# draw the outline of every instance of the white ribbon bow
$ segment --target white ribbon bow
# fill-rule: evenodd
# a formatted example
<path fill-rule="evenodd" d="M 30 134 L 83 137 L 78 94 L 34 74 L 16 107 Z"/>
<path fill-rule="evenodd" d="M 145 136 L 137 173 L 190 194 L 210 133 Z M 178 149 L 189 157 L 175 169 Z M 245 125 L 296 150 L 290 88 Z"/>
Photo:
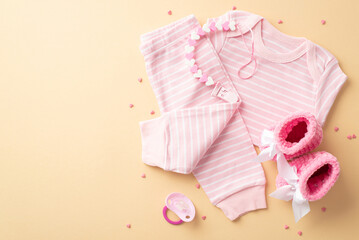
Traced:
<path fill-rule="evenodd" d="M 277 189 L 277 190 L 270 194 L 270 196 L 278 199 L 288 201 L 292 200 L 292 206 L 295 219 L 296 223 L 297 222 L 308 213 L 310 212 L 310 208 L 308 200 L 305 199 L 301 193 L 298 184 L 298 177 L 294 178 L 296 179 L 285 179 L 286 181 L 289 185 L 285 185 Z M 293 168 L 293 173 L 295 170 L 295 168 Z"/>
<path fill-rule="evenodd" d="M 262 146 L 267 147 L 252 161 L 257 162 L 262 162 L 273 159 L 276 154 L 278 173 L 279 175 L 284 178 L 289 185 L 286 185 L 279 188 L 274 192 L 270 194 L 270 196 L 278 199 L 288 201 L 293 200 L 292 205 L 296 223 L 297 222 L 310 211 L 309 202 L 302 195 L 299 189 L 298 182 L 298 178 L 295 167 L 291 167 L 285 158 L 282 152 L 277 148 L 274 136 L 274 131 L 264 130 L 261 137 L 261 142 Z"/>

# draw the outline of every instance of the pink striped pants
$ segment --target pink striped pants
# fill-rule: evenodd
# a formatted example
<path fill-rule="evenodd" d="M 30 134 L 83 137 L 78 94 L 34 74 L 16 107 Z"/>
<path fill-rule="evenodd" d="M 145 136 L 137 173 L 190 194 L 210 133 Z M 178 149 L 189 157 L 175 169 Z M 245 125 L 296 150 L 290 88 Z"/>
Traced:
<path fill-rule="evenodd" d="M 228 103 L 217 97 L 211 97 L 212 87 L 208 87 L 193 77 L 186 63 L 184 50 L 190 32 L 200 26 L 193 15 L 149 33 L 142 35 L 140 48 L 145 58 L 146 68 L 151 85 L 155 93 L 162 114 L 159 118 L 146 121 L 140 123 L 142 139 L 142 156 L 144 163 L 162 168 L 166 170 L 186 174 L 193 173 L 213 204 L 222 209 L 225 214 L 229 219 L 233 220 L 249 211 L 266 208 L 265 193 L 265 177 L 261 164 L 249 161 L 257 155 L 246 127 L 238 110 L 239 103 Z M 196 46 L 195 54 L 196 64 L 216 82 L 220 82 L 226 89 L 235 90 L 209 38 L 202 38 Z"/>

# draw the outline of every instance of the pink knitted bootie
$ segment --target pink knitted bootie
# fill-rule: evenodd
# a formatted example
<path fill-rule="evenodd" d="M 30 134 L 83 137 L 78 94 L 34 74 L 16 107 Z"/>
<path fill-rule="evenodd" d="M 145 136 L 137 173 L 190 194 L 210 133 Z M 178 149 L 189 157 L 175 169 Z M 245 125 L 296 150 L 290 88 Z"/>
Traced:
<path fill-rule="evenodd" d="M 277 145 L 278 150 L 281 151 L 288 160 L 300 155 L 307 153 L 314 149 L 321 143 L 323 135 L 322 129 L 319 123 L 316 119 L 314 115 L 308 112 L 298 112 L 293 114 L 292 114 L 281 121 L 275 126 L 274 131 L 274 135 L 275 141 Z"/>
<path fill-rule="evenodd" d="M 305 199 L 309 201 L 313 201 L 321 199 L 331 188 L 337 180 L 340 172 L 339 164 L 336 158 L 328 152 L 320 151 L 321 152 L 310 153 L 297 158 L 289 162 L 290 166 L 295 166 L 297 170 L 297 174 L 299 179 L 298 184 L 300 191 Z M 289 184 L 282 177 L 278 175 L 276 179 L 276 187 L 279 188 L 283 186 Z"/>

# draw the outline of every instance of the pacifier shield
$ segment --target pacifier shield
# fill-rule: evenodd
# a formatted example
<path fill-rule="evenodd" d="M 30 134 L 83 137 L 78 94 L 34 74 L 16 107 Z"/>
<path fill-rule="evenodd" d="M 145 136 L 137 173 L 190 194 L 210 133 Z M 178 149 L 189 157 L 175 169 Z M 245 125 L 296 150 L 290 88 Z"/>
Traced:
<path fill-rule="evenodd" d="M 195 208 L 191 200 L 184 195 L 185 194 L 177 193 L 176 192 L 168 195 L 165 201 L 167 208 L 174 212 L 181 220 L 185 222 L 189 222 L 193 220 L 195 215 Z"/>

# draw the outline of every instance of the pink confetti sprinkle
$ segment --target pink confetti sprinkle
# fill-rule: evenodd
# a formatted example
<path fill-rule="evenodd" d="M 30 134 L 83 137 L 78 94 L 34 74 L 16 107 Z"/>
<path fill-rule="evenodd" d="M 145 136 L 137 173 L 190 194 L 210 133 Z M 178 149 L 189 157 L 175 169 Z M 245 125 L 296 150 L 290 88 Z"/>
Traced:
<path fill-rule="evenodd" d="M 202 219 L 205 220 L 206 220 L 206 216 L 202 216 Z"/>
<path fill-rule="evenodd" d="M 351 140 L 353 138 L 351 137 L 353 136 L 349 135 L 348 134 L 347 139 Z"/>
<path fill-rule="evenodd" d="M 284 229 L 289 229 L 289 226 L 288 225 L 284 225 Z"/>
<path fill-rule="evenodd" d="M 236 10 L 237 8 L 238 7 L 234 6 L 233 5 L 232 10 Z"/>
<path fill-rule="evenodd" d="M 168 12 L 168 15 L 172 15 L 172 11 L 170 9 Z"/>
<path fill-rule="evenodd" d="M 356 139 L 356 135 L 354 133 L 352 136 L 353 139 Z"/>
<path fill-rule="evenodd" d="M 153 110 L 149 113 L 152 115 L 156 114 L 155 113 L 155 111 Z"/>
<path fill-rule="evenodd" d="M 282 24 L 284 22 L 282 20 L 278 20 L 278 24 Z"/>
<path fill-rule="evenodd" d="M 196 184 L 196 188 L 199 189 L 200 188 L 200 184 Z"/>
<path fill-rule="evenodd" d="M 297 234 L 300 236 L 302 236 L 302 231 L 298 231 Z"/>
<path fill-rule="evenodd" d="M 127 224 L 126 226 L 127 228 L 131 228 L 131 224 Z"/>
<path fill-rule="evenodd" d="M 141 176 L 141 178 L 146 178 L 146 174 L 144 172 Z"/>
<path fill-rule="evenodd" d="M 321 24 L 323 25 L 326 24 L 326 20 L 322 19 L 324 20 L 321 20 Z"/>
<path fill-rule="evenodd" d="M 141 78 L 142 77 L 138 78 L 138 82 L 140 82 L 140 83 L 144 80 Z"/>
<path fill-rule="evenodd" d="M 322 212 L 326 212 L 326 207 L 322 207 L 321 210 Z"/>
<path fill-rule="evenodd" d="M 135 106 L 133 104 L 129 104 L 129 107 L 132 108 Z"/>
<path fill-rule="evenodd" d="M 334 131 L 336 132 L 340 129 L 338 127 L 334 127 Z"/>

